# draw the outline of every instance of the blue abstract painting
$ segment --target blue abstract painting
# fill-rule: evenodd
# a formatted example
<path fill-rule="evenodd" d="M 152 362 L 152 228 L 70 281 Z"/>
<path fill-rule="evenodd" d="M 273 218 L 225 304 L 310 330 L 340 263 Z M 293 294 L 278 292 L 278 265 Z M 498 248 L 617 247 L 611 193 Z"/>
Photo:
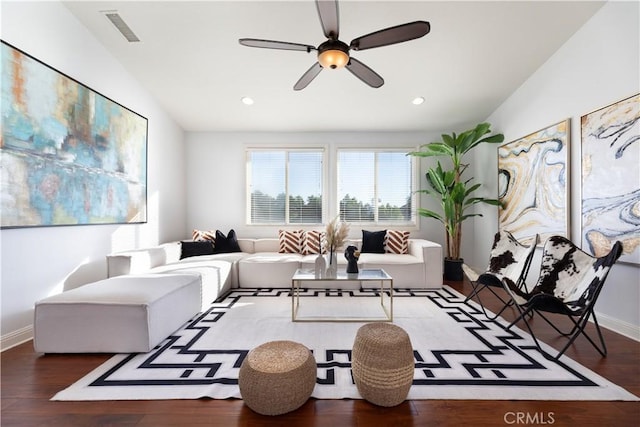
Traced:
<path fill-rule="evenodd" d="M 2 228 L 94 224 L 142 223 L 147 221 L 147 119 L 107 98 L 12 46 L 2 41 L 1 52 L 1 123 L 0 144 L 1 184 L 0 203 Z"/>
<path fill-rule="evenodd" d="M 597 256 L 602 256 L 609 252 L 615 241 L 621 241 L 623 245 L 623 254 L 619 260 L 640 265 L 640 95 L 636 95 L 592 112 L 581 117 L 582 157 L 582 235 L 583 249 Z"/>

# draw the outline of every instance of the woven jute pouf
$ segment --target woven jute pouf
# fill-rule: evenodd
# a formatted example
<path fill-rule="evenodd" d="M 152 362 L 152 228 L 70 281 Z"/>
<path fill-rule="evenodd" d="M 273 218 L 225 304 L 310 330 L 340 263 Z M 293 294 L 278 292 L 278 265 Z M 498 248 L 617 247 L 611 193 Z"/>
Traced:
<path fill-rule="evenodd" d="M 409 336 L 404 329 L 389 323 L 371 323 L 361 326 L 357 332 L 352 352 L 352 370 L 354 379 L 359 392 L 363 399 L 380 406 L 389 407 L 398 405 L 406 399 L 413 380 L 414 372 L 414 360 L 413 351 Z"/>
<path fill-rule="evenodd" d="M 278 415 L 293 411 L 303 405 L 310 397 L 316 384 L 317 368 L 315 358 L 309 349 L 302 344 L 291 341 L 272 341 L 261 345 L 250 351 L 241 366 L 239 374 L 239 386 L 241 395 L 246 405 L 256 412 L 265 415 Z"/>

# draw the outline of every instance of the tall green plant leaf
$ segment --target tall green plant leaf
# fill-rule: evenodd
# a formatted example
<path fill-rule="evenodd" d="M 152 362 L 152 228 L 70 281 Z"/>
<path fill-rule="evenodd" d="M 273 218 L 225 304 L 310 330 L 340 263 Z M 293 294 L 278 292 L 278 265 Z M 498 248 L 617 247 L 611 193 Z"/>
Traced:
<path fill-rule="evenodd" d="M 442 207 L 442 214 L 426 209 L 418 208 L 418 214 L 422 216 L 436 219 L 444 225 L 447 235 L 447 245 L 446 252 L 448 257 L 458 258 L 460 256 L 461 224 L 466 219 L 477 216 L 483 216 L 479 213 L 466 213 L 466 210 L 479 203 L 491 205 L 501 205 L 499 200 L 480 197 L 472 197 L 473 193 L 481 187 L 480 183 L 472 183 L 474 177 L 468 178 L 461 177 L 469 165 L 462 162 L 463 155 L 481 143 L 493 143 L 502 142 L 504 138 L 503 134 L 487 135 L 490 131 L 490 123 L 480 123 L 473 129 L 468 130 L 459 134 L 454 133 L 441 135 L 443 140 L 422 145 L 419 150 L 408 154 L 417 157 L 429 157 L 438 156 L 450 158 L 452 169 L 444 170 L 439 160 L 436 166 L 429 168 L 425 174 L 426 180 L 432 190 L 422 190 L 422 192 L 436 198 Z"/>

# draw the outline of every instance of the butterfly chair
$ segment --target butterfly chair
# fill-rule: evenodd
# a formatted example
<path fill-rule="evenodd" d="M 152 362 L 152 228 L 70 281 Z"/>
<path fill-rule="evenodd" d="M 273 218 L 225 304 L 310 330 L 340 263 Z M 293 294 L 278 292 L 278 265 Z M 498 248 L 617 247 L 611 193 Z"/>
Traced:
<path fill-rule="evenodd" d="M 491 320 L 497 318 L 505 309 L 513 304 L 513 299 L 501 296 L 502 291 L 496 292 L 495 288 L 503 289 L 503 283 L 517 289 L 523 288 L 538 240 L 537 233 L 529 246 L 523 245 L 508 231 L 499 231 L 495 236 L 490 255 L 489 265 L 484 273 L 479 274 L 464 263 L 462 267 L 473 288 L 473 290 L 465 300 L 466 302 L 476 297 L 486 317 Z M 494 316 L 489 316 L 479 294 L 486 289 L 502 302 L 502 307 Z"/>
<path fill-rule="evenodd" d="M 558 360 L 580 334 L 584 335 L 604 358 L 608 352 L 594 311 L 594 307 L 611 267 L 618 259 L 622 252 L 622 243 L 616 242 L 608 254 L 598 258 L 584 252 L 569 240 L 560 236 L 552 236 L 546 242 L 543 249 L 540 274 L 536 284 L 529 294 L 520 289 L 504 286 L 512 297 L 520 313 L 519 317 L 509 325 L 507 330 L 522 319 L 533 338 L 538 349 L 545 357 Z M 526 317 L 533 312 L 537 314 L 562 335 L 570 339 L 554 358 L 543 351 Z M 567 315 L 573 324 L 572 330 L 567 333 L 561 331 L 544 312 Z M 591 315 L 602 346 L 598 346 L 586 332 L 585 327 Z"/>

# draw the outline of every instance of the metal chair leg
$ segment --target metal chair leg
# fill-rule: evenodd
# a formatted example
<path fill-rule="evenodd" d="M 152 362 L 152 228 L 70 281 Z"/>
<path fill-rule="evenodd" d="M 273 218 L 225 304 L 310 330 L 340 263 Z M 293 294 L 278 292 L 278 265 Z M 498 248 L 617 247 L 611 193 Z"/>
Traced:
<path fill-rule="evenodd" d="M 573 343 L 579 335 L 583 335 L 602 356 L 606 358 L 607 352 L 605 341 L 595 315 L 592 310 L 585 314 L 577 321 L 570 316 L 568 316 L 574 325 L 570 333 L 565 333 L 561 331 L 539 311 L 528 309 L 521 311 L 521 315 L 508 325 L 506 329 L 510 328 L 521 320 L 523 320 L 538 349 L 545 358 L 552 360 L 558 360 Z M 544 319 L 555 330 L 562 335 L 568 337 L 568 341 L 554 357 L 550 355 L 542 349 L 531 327 L 526 319 L 526 315 L 534 311 L 536 311 L 538 315 Z M 593 316 L 594 322 L 601 346 L 598 346 L 585 330 L 590 315 Z"/>
<path fill-rule="evenodd" d="M 474 289 L 467 297 L 464 302 L 466 303 L 474 297 L 477 297 L 478 302 L 485 316 L 489 320 L 494 320 L 498 318 L 507 308 L 514 304 L 512 299 L 506 300 L 499 295 L 491 286 L 472 284 Z M 484 289 L 488 289 L 503 305 L 501 309 L 496 313 L 492 317 L 488 314 L 484 304 L 482 302 L 480 294 Z"/>
<path fill-rule="evenodd" d="M 571 336 L 566 344 L 560 352 L 558 357 L 564 353 L 572 343 L 576 340 L 579 335 L 583 335 L 591 344 L 603 357 L 607 357 L 607 351 L 603 336 L 595 315 L 595 312 L 590 311 L 576 322 L 572 317 L 571 319 L 575 326 L 573 329 L 577 331 Z M 585 330 L 590 315 L 593 316 L 594 323 L 602 347 L 598 346 Z"/>

